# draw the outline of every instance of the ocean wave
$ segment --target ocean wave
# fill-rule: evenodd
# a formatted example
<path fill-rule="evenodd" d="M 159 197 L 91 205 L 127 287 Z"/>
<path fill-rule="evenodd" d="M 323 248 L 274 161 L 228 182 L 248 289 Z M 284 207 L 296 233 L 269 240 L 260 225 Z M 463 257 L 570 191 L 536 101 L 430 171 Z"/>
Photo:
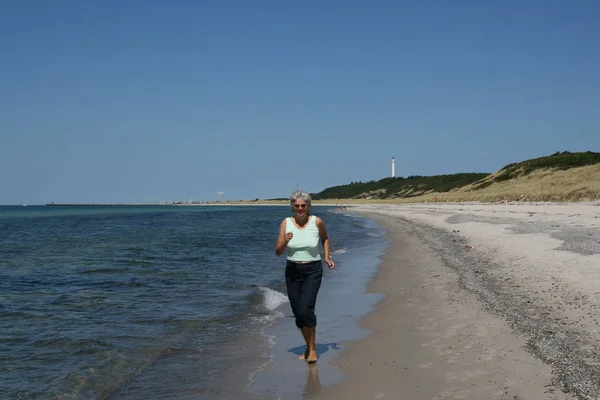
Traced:
<path fill-rule="evenodd" d="M 383 233 L 367 232 L 366 235 L 371 237 L 380 238 L 384 237 L 386 235 Z"/>
<path fill-rule="evenodd" d="M 331 254 L 334 255 L 339 255 L 344 254 L 348 251 L 347 250 L 346 248 L 342 248 L 334 250 Z"/>
<path fill-rule="evenodd" d="M 269 288 L 260 286 L 259 289 L 263 296 L 263 304 L 268 310 L 273 311 L 281 305 L 289 301 L 285 294 Z"/>
<path fill-rule="evenodd" d="M 283 293 L 277 291 L 260 285 L 258 288 L 262 298 L 261 308 L 267 313 L 252 316 L 252 320 L 259 323 L 271 323 L 285 316 L 282 312 L 277 310 L 277 308 L 288 301 L 287 296 Z"/>
<path fill-rule="evenodd" d="M 367 229 L 368 227 L 360 220 L 356 220 L 352 221 L 352 223 L 353 225 L 363 229 Z"/>

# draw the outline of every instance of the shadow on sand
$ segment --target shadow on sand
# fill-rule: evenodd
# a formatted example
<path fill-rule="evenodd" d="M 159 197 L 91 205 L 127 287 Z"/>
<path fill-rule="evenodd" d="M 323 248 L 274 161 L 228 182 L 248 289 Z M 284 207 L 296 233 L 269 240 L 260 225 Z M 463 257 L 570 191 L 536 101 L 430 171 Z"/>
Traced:
<path fill-rule="evenodd" d="M 325 353 L 330 349 L 338 350 L 340 349 L 337 343 L 333 343 L 321 344 L 323 343 L 318 343 L 316 344 L 316 348 L 318 356 L 320 356 Z M 289 349 L 288 352 L 291 352 L 299 356 L 303 355 L 306 350 L 306 345 L 302 345 L 304 346 L 299 346 Z"/>

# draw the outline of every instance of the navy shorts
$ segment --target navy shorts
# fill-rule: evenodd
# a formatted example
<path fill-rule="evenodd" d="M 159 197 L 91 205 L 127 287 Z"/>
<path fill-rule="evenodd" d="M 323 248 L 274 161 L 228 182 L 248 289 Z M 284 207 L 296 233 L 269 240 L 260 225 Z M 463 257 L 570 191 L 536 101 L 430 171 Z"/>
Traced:
<path fill-rule="evenodd" d="M 321 285 L 323 272 L 322 261 L 320 260 L 308 263 L 297 263 L 288 260 L 286 264 L 285 276 L 288 296 L 295 319 L 296 326 L 299 328 L 310 327 L 315 328 L 317 323 L 315 312 L 315 308 L 317 295 Z"/>

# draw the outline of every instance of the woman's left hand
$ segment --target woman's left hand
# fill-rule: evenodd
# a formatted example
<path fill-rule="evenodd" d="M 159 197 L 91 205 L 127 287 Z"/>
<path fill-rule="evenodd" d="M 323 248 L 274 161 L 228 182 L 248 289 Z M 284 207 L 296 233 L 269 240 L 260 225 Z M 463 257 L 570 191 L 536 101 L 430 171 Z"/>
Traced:
<path fill-rule="evenodd" d="M 335 265 L 334 261 L 329 258 L 326 258 L 325 261 L 328 265 L 330 269 L 332 269 L 336 266 Z"/>

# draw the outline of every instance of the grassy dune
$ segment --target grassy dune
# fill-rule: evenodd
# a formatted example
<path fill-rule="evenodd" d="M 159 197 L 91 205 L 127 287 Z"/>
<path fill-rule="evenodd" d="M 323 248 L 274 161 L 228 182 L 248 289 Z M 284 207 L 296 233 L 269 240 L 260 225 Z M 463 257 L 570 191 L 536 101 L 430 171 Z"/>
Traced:
<path fill-rule="evenodd" d="M 560 202 L 591 201 L 600 200 L 600 153 L 588 152 L 571 153 L 567 152 L 559 153 L 511 164 L 494 173 L 462 173 L 432 176 L 388 177 L 378 181 L 358 182 L 327 188 L 320 192 L 312 194 L 314 204 L 362 204 L 477 201 L 482 202 L 517 201 L 537 201 Z M 228 201 L 220 204 L 275 205 L 284 205 L 289 203 L 286 199 Z"/>
<path fill-rule="evenodd" d="M 460 174 L 430 177 L 406 178 L 398 178 L 393 182 L 388 178 L 366 184 L 356 183 L 326 189 L 315 196 L 316 202 L 339 203 L 393 203 L 478 201 L 483 202 L 514 201 L 545 201 L 558 202 L 591 201 L 600 200 L 600 153 L 587 152 L 577 153 L 564 152 L 511 164 L 492 174 Z M 326 194 L 353 193 L 353 196 L 332 198 Z M 369 189 L 357 195 L 356 189 Z"/>
<path fill-rule="evenodd" d="M 494 183 L 482 189 L 475 189 L 470 185 L 447 192 L 432 192 L 419 196 L 407 198 L 367 199 L 331 199 L 315 201 L 315 205 L 320 202 L 327 203 L 363 204 L 437 202 L 458 202 L 473 201 L 488 202 L 511 201 L 537 201 L 560 202 L 591 201 L 600 200 L 600 164 L 591 166 L 575 168 L 568 170 L 539 170 L 525 176 L 521 176 L 510 180 Z"/>
<path fill-rule="evenodd" d="M 600 164 L 590 166 L 575 168 L 567 170 L 554 170 L 544 169 L 536 171 L 524 176 L 520 176 L 506 181 L 496 182 L 482 189 L 474 189 L 472 185 L 460 188 L 444 193 L 433 193 L 409 199 L 397 199 L 393 202 L 453 201 L 451 202 L 468 201 L 495 202 L 500 201 L 541 201 L 564 202 L 600 200 Z"/>

